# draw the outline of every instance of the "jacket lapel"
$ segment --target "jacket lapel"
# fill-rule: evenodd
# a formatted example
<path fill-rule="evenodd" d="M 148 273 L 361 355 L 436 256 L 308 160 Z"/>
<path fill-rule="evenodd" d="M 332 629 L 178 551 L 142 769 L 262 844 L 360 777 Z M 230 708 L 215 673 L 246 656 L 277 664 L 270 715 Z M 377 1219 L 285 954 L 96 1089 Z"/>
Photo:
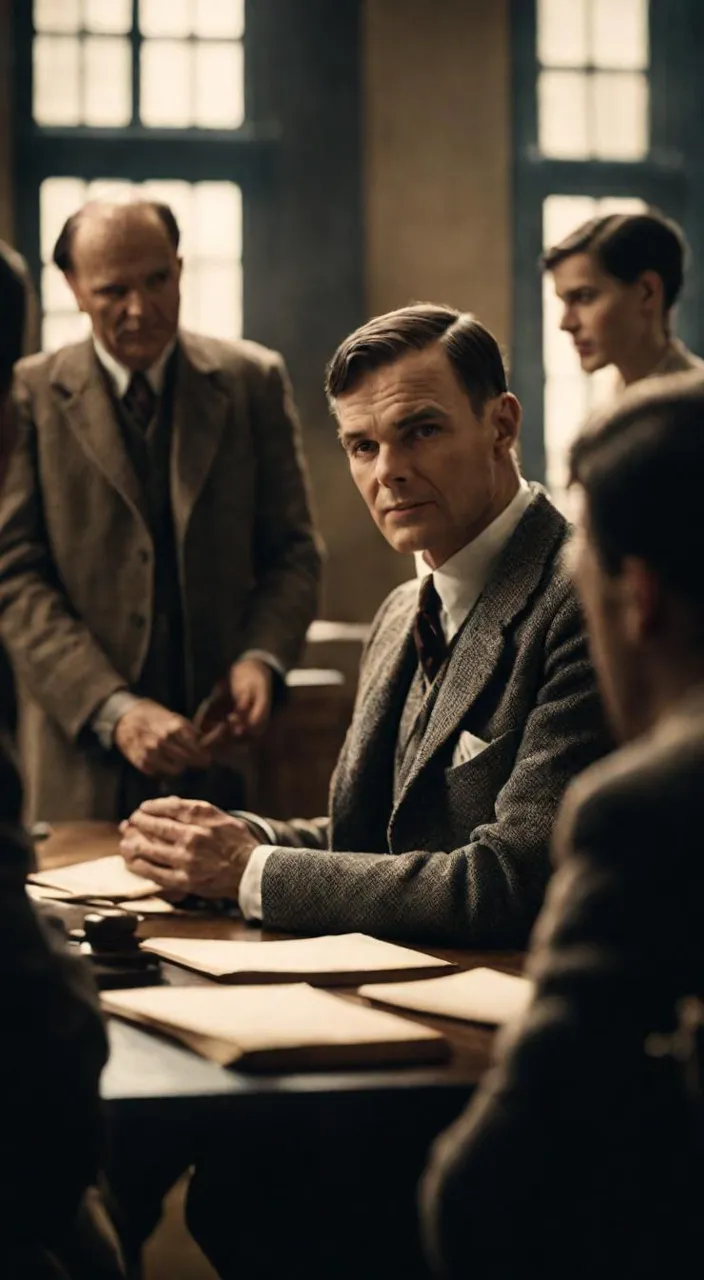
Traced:
<path fill-rule="evenodd" d="M 191 515 L 217 454 L 230 407 L 230 400 L 215 377 L 219 367 L 195 336 L 181 333 L 179 341 L 174 398 L 171 462 L 171 486 L 173 517 L 179 543 L 183 544 Z"/>
<path fill-rule="evenodd" d="M 114 408 L 100 372 L 91 339 L 63 351 L 56 362 L 52 383 L 62 401 L 62 411 L 85 453 L 136 514 L 146 521 L 141 487 L 130 460 Z"/>
<path fill-rule="evenodd" d="M 443 676 L 432 691 L 426 713 L 427 726 L 399 797 L 400 804 L 408 790 L 434 756 L 457 731 L 471 708 L 475 704 L 497 669 L 504 653 L 507 630 L 525 609 L 541 582 L 547 562 L 564 536 L 567 526 L 565 519 L 552 505 L 541 488 L 535 485 L 536 495 L 500 556 L 480 598 L 458 636 Z"/>

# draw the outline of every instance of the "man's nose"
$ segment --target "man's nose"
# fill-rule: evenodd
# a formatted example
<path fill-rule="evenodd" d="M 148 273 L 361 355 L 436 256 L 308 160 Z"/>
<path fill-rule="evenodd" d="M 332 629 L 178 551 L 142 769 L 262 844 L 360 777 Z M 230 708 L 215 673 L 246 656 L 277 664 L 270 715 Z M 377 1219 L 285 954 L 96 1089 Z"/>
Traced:
<path fill-rule="evenodd" d="M 579 326 L 579 322 L 571 309 L 566 307 L 563 312 L 563 313 L 560 325 L 561 330 L 571 333 L 575 333 Z"/>
<path fill-rule="evenodd" d="M 377 456 L 376 473 L 377 480 L 380 485 L 388 486 L 404 482 L 408 476 L 408 467 L 407 462 L 398 446 L 394 445 L 381 445 Z"/>
<path fill-rule="evenodd" d="M 126 311 L 128 316 L 134 318 L 141 318 L 144 312 L 144 300 L 139 290 L 133 290 L 128 293 L 126 300 Z"/>

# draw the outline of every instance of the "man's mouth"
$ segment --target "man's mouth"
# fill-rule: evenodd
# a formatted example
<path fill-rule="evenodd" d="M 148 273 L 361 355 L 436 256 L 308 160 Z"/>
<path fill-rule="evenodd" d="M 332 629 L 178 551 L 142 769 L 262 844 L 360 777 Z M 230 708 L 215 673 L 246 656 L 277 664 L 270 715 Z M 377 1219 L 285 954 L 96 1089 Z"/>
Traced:
<path fill-rule="evenodd" d="M 424 500 L 417 502 L 408 502 L 395 505 L 384 509 L 384 515 L 401 516 L 409 513 L 428 505 Z"/>

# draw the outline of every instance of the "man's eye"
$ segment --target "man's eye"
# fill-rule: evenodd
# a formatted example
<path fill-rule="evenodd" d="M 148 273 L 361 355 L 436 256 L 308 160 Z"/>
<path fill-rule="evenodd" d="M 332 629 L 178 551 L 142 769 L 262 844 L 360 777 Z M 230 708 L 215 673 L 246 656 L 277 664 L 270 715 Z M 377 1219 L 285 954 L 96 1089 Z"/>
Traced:
<path fill-rule="evenodd" d="M 415 427 L 411 432 L 412 436 L 421 439 L 427 439 L 437 434 L 439 430 L 438 424 L 427 422 L 429 423 L 422 423 Z"/>
<path fill-rule="evenodd" d="M 350 450 L 351 456 L 368 456 L 373 453 L 375 446 L 373 441 L 365 440 L 360 440 L 353 443 Z"/>

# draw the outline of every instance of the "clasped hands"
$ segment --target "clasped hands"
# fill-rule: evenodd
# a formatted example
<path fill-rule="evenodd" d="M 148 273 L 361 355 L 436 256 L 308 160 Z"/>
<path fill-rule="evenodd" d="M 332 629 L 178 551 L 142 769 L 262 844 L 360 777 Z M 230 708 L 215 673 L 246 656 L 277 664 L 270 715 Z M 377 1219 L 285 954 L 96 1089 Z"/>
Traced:
<path fill-rule="evenodd" d="M 186 800 L 176 797 L 164 797 L 144 802 L 120 827 L 121 835 L 120 850 L 130 871 L 157 882 L 165 896 L 177 899 L 193 894 L 208 899 L 237 899 L 242 876 L 254 848 L 261 843 L 244 822 L 206 802 Z"/>
<path fill-rule="evenodd" d="M 225 679 L 220 681 L 195 720 L 191 721 L 148 698 L 140 698 L 117 722 L 114 733 L 114 743 L 125 758 L 145 775 L 175 777 L 190 768 L 204 769 L 217 760 L 218 752 L 233 741 L 245 741 L 259 735 L 265 727 L 272 706 L 273 672 L 268 664 L 256 658 L 245 658 L 234 664 Z"/>

